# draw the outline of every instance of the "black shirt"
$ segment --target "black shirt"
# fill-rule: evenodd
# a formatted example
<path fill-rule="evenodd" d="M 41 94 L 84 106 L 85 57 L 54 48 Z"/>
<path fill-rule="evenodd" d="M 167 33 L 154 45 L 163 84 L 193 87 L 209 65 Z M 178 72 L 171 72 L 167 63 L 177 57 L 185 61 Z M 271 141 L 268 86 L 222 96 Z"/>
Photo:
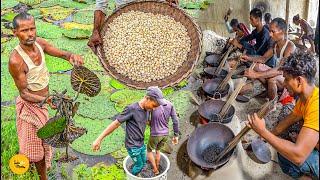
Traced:
<path fill-rule="evenodd" d="M 254 46 L 255 51 L 256 49 L 256 54 L 261 56 L 270 48 L 271 48 L 273 43 L 270 37 L 268 28 L 265 26 L 263 26 L 263 28 L 259 33 L 256 28 L 254 31 L 253 29 L 252 33 L 240 39 L 240 43 L 244 42 L 248 42 L 255 39 L 256 40 L 256 44 Z"/>
<path fill-rule="evenodd" d="M 126 122 L 125 148 L 129 148 L 136 147 L 141 147 L 144 143 L 144 134 L 146 126 L 146 123 L 148 119 L 149 112 L 141 108 L 137 102 L 126 107 L 123 112 L 119 115 L 118 115 L 116 119 L 121 123 Z"/>

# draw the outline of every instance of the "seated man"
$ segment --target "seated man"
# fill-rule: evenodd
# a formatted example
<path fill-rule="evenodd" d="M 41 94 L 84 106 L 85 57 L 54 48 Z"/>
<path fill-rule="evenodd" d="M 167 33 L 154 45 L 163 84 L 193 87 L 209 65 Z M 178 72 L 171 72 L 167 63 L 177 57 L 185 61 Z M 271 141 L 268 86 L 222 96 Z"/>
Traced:
<path fill-rule="evenodd" d="M 262 13 L 260 9 L 256 8 L 255 8 L 250 11 L 250 22 L 253 27 L 255 27 L 255 31 L 254 29 L 251 34 L 240 39 L 240 42 L 236 39 L 231 40 L 231 44 L 240 49 L 245 49 L 249 55 L 258 55 L 262 56 L 270 47 L 272 47 L 273 43 L 271 39 L 269 34 L 269 30 L 262 24 Z M 270 59 L 265 62 L 265 64 L 271 67 L 275 67 L 275 60 L 272 56 Z M 255 39 L 257 43 L 253 46 L 248 43 L 250 41 Z"/>
<path fill-rule="evenodd" d="M 270 13 L 266 13 L 264 16 L 264 18 L 265 26 L 269 29 L 271 21 L 272 21 L 271 14 Z"/>
<path fill-rule="evenodd" d="M 240 39 L 243 37 L 247 36 L 251 33 L 250 32 L 246 25 L 242 23 L 239 23 L 237 19 L 232 19 L 229 24 L 228 17 L 227 15 L 225 18 L 225 21 L 226 27 L 229 33 L 236 33 L 236 37 L 235 38 L 239 40 Z M 250 41 L 249 43 L 252 45 L 254 45 L 255 41 Z"/>
<path fill-rule="evenodd" d="M 295 179 L 302 177 L 302 176 L 317 179 L 319 179 L 319 88 L 315 86 L 314 82 L 317 69 L 316 68 L 316 61 L 312 55 L 302 52 L 298 53 L 295 53 L 288 57 L 288 60 L 280 68 L 283 72 L 285 79 L 285 86 L 288 90 L 291 96 L 297 95 L 299 98 L 291 114 L 290 114 L 275 127 L 272 132 L 268 131 L 265 126 L 265 121 L 257 116 L 257 114 L 252 115 L 248 115 L 248 124 L 252 129 L 269 143 L 278 153 L 279 164 L 283 172 Z M 303 119 L 303 125 L 296 138 L 292 142 L 281 138 L 277 137 L 289 127 L 295 123 Z"/>
<path fill-rule="evenodd" d="M 283 87 L 284 78 L 281 71 L 278 70 L 279 64 L 283 64 L 287 57 L 291 55 L 295 51 L 295 47 L 294 43 L 288 40 L 286 36 L 287 29 L 287 25 L 284 19 L 280 18 L 274 18 L 270 24 L 270 35 L 275 44 L 273 49 L 269 49 L 263 56 L 256 57 L 252 56 L 245 56 L 247 55 L 242 56 L 242 61 L 248 61 L 257 63 L 254 68 L 254 70 L 247 70 L 244 75 L 249 78 L 254 79 L 259 79 L 262 84 L 264 84 L 267 89 L 269 99 L 273 99 L 277 96 L 277 92 L 280 91 L 284 92 L 283 96 L 279 99 L 280 101 L 287 96 L 286 92 Z M 272 68 L 264 64 L 267 60 L 274 56 L 275 54 L 276 60 L 276 67 Z"/>

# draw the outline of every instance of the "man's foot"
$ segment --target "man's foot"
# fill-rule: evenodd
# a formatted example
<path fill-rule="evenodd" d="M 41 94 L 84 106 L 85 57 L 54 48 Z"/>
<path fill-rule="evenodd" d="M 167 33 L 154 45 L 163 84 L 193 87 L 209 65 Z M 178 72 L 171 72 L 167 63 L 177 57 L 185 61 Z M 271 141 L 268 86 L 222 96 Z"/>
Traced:
<path fill-rule="evenodd" d="M 153 171 L 156 176 L 159 175 L 160 171 L 159 173 L 159 170 L 153 170 Z"/>

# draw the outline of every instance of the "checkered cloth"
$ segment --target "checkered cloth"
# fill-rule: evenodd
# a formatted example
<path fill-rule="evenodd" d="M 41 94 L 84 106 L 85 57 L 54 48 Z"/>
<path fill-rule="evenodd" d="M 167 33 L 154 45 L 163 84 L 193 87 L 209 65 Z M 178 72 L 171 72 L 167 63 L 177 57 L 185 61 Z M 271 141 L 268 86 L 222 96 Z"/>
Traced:
<path fill-rule="evenodd" d="M 39 138 L 37 136 L 37 130 L 44 126 L 48 120 L 48 110 L 45 105 L 41 108 L 35 103 L 31 103 L 24 100 L 19 96 L 16 100 L 16 106 L 17 120 L 16 122 L 18 138 L 19 146 L 19 153 L 27 156 L 30 162 L 38 162 L 44 158 L 46 163 L 46 167 L 49 168 L 51 167 L 52 151 L 51 146 L 45 143 Z"/>

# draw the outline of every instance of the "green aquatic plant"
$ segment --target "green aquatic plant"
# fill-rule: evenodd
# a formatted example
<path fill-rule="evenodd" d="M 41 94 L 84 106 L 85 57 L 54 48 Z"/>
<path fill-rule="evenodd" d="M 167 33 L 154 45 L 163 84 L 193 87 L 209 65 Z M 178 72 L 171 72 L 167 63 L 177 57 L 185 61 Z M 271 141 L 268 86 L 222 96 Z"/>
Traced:
<path fill-rule="evenodd" d="M 87 8 L 88 6 L 88 4 L 93 4 L 94 2 L 89 0 L 85 0 L 89 3 L 87 4 L 81 3 L 70 0 L 47 0 L 33 7 L 36 8 L 44 8 L 56 6 L 58 5 L 67 8 L 75 8 L 80 9 Z"/>
<path fill-rule="evenodd" d="M 125 173 L 121 164 L 116 164 L 110 165 L 108 166 L 103 163 L 98 163 L 92 167 L 88 167 L 87 164 L 80 164 L 76 166 L 73 170 L 72 180 L 73 179 L 77 180 L 84 179 L 101 180 L 105 179 L 120 180 L 124 180 L 125 178 Z"/>
<path fill-rule="evenodd" d="M 101 150 L 97 152 L 93 152 L 92 149 L 92 143 L 100 134 L 112 121 L 108 119 L 102 120 L 93 120 L 88 118 L 84 118 L 79 116 L 75 116 L 75 120 L 76 124 L 87 129 L 87 134 L 85 134 L 79 138 L 74 141 L 71 145 L 72 148 L 78 152 L 90 155 L 104 155 L 115 151 L 122 147 L 123 143 L 124 143 L 125 133 L 123 129 L 121 128 L 116 129 L 114 132 L 106 137 L 101 144 Z"/>
<path fill-rule="evenodd" d="M 88 6 L 88 8 L 89 10 L 84 11 L 83 9 L 83 11 L 79 11 L 75 13 L 72 20 L 77 23 L 84 24 L 92 24 L 94 20 L 94 12 L 90 9 L 94 9 L 95 7 L 95 5 L 92 5 Z"/>
<path fill-rule="evenodd" d="M 9 22 L 12 22 L 14 17 L 18 14 L 13 12 L 9 12 L 1 16 L 1 19 L 5 20 Z"/>
<path fill-rule="evenodd" d="M 118 90 L 125 89 L 126 87 L 126 86 L 117 80 L 113 78 L 109 81 L 110 86 Z"/>
<path fill-rule="evenodd" d="M 65 37 L 73 39 L 87 39 L 91 36 L 91 32 L 90 30 L 78 29 L 74 29 L 70 30 L 66 30 L 62 32 L 64 33 L 62 33 Z"/>
<path fill-rule="evenodd" d="M 53 21 L 62 20 L 68 17 L 74 10 L 73 8 L 67 8 L 60 6 L 57 5 L 55 6 L 44 8 L 40 8 L 41 15 L 48 21 Z"/>
<path fill-rule="evenodd" d="M 17 0 L 1 0 L 1 10 L 11 8 L 15 6 L 19 3 Z"/>
<path fill-rule="evenodd" d="M 167 96 L 173 93 L 174 92 L 174 88 L 172 87 L 168 87 L 164 89 L 163 88 L 162 92 L 164 96 Z"/>
<path fill-rule="evenodd" d="M 1 120 L 2 122 L 7 121 L 13 120 L 16 119 L 16 107 L 15 105 L 11 105 L 9 106 L 1 106 Z"/>
<path fill-rule="evenodd" d="M 63 29 L 58 26 L 55 25 L 51 23 L 45 22 L 39 19 L 40 20 L 36 20 L 37 36 L 47 39 L 54 39 L 61 38 L 62 36 Z"/>
<path fill-rule="evenodd" d="M 7 60 L 1 58 L 1 100 L 2 102 L 7 101 L 14 101 L 15 99 L 19 94 L 19 92 L 15 85 L 14 81 L 9 72 L 8 67 L 8 62 L 6 62 Z M 4 62 L 2 62 L 3 60 Z"/>
<path fill-rule="evenodd" d="M 115 109 L 119 112 L 122 112 L 126 106 L 127 106 L 135 102 L 137 102 L 144 97 L 145 93 L 145 92 L 140 90 L 122 89 L 124 90 L 120 90 L 114 93 L 110 96 L 110 100 L 116 103 L 115 105 Z"/>
<path fill-rule="evenodd" d="M 29 6 L 33 6 L 39 4 L 44 1 L 46 0 L 18 0 L 19 2 L 25 4 Z"/>
<path fill-rule="evenodd" d="M 54 116 L 54 117 L 50 119 L 48 123 L 43 127 L 38 130 L 37 132 L 37 136 L 42 139 L 44 139 L 52 137 L 57 134 L 63 132 L 66 127 L 66 118 L 63 116 Z"/>

